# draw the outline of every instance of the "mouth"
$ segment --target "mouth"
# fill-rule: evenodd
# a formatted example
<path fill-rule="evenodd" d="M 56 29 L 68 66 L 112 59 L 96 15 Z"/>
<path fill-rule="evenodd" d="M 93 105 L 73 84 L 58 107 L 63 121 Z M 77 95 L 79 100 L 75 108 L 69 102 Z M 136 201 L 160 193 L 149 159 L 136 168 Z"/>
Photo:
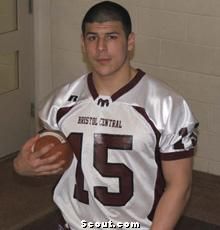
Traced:
<path fill-rule="evenodd" d="M 99 58 L 95 60 L 98 62 L 98 63 L 103 65 L 109 63 L 111 59 L 109 58 Z"/>

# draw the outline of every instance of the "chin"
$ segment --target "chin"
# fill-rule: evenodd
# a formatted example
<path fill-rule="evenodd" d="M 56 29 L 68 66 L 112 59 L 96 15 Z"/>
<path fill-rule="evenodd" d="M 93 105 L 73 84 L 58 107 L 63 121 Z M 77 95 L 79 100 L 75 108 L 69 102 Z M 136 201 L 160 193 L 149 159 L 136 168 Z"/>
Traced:
<path fill-rule="evenodd" d="M 99 76 L 106 77 L 111 76 L 114 72 L 115 71 L 111 71 L 108 69 L 109 70 L 105 69 L 94 69 L 94 72 Z"/>

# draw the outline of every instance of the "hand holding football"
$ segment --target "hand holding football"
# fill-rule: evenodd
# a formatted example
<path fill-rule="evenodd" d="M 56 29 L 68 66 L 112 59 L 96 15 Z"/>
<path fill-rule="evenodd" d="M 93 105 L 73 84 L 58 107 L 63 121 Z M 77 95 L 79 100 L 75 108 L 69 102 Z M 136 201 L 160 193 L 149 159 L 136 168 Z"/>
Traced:
<path fill-rule="evenodd" d="M 41 150 L 44 147 L 50 144 L 54 144 L 54 147 L 48 151 L 45 155 L 42 156 L 42 158 L 46 158 L 49 157 L 58 152 L 61 152 L 61 154 L 55 162 L 52 163 L 57 163 L 62 160 L 66 161 L 65 162 L 64 167 L 65 169 L 69 167 L 72 161 L 73 157 L 73 151 L 70 145 L 62 135 L 56 132 L 50 131 L 46 131 L 42 133 L 41 133 L 39 138 L 36 142 L 32 147 L 32 150 L 33 152 Z"/>

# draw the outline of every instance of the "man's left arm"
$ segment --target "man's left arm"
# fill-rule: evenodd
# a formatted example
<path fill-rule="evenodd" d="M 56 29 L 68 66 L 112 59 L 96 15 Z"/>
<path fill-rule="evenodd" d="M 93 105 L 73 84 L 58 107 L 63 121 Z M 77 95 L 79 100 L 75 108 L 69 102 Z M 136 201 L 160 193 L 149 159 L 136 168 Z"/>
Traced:
<path fill-rule="evenodd" d="M 190 196 L 191 191 L 192 175 L 192 157 L 176 160 L 166 161 L 162 161 L 162 168 L 166 184 L 165 190 L 160 200 L 155 213 L 151 230 L 173 230 L 180 217 L 183 212 L 184 208 L 185 207 Z"/>

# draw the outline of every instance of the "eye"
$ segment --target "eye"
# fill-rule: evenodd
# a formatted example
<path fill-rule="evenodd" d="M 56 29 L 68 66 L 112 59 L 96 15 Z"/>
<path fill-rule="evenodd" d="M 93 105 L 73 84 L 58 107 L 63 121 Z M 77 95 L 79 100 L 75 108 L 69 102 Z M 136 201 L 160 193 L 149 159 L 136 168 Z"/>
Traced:
<path fill-rule="evenodd" d="M 115 34 L 109 34 L 107 37 L 108 40 L 115 40 L 119 37 Z"/>
<path fill-rule="evenodd" d="M 96 40 L 96 36 L 94 35 L 89 35 L 85 38 L 89 41 L 93 41 Z"/>

